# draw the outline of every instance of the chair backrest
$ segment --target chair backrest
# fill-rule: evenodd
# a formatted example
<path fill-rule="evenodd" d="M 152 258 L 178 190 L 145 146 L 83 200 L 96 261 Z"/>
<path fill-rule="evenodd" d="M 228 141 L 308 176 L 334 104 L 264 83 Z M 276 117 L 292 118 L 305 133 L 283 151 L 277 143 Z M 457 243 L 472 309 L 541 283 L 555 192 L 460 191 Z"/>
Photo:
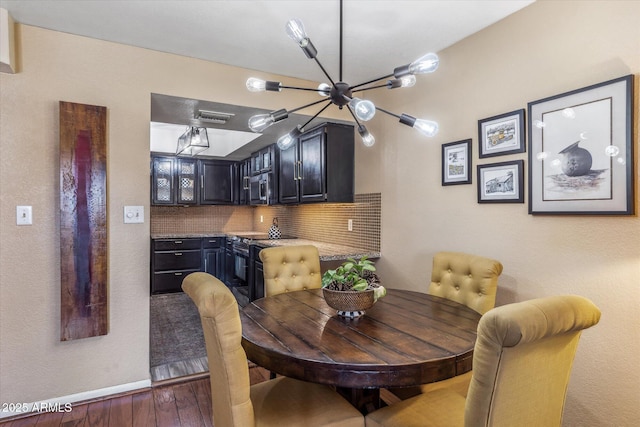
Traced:
<path fill-rule="evenodd" d="M 465 407 L 465 427 L 510 426 L 561 426 L 562 416 L 571 369 L 581 331 L 598 323 L 601 311 L 589 300 L 579 296 L 568 295 L 543 298 L 501 306 L 487 312 L 480 320 L 473 358 L 473 372 Z"/>
<path fill-rule="evenodd" d="M 213 424 L 217 426 L 240 427 L 251 427 L 255 424 L 253 407 L 250 397 L 250 380 L 246 354 L 241 345 L 242 329 L 237 302 L 231 291 L 219 280 L 208 273 L 196 272 L 188 275 L 183 281 L 182 288 L 196 304 L 200 314 L 208 359 L 210 381 L 213 386 L 211 390 Z"/>
<path fill-rule="evenodd" d="M 465 305 L 482 314 L 494 307 L 497 289 L 498 277 L 502 273 L 503 267 L 499 261 L 479 256 L 456 252 L 439 252 L 434 255 L 431 282 L 426 293 L 452 300 Z"/>
<path fill-rule="evenodd" d="M 265 291 L 264 295 L 268 297 L 285 292 L 307 289 L 314 289 L 322 287 L 322 276 L 319 255 L 317 247 L 310 245 L 298 245 L 296 246 L 285 246 L 266 248 L 260 251 L 259 256 L 263 264 Z"/>

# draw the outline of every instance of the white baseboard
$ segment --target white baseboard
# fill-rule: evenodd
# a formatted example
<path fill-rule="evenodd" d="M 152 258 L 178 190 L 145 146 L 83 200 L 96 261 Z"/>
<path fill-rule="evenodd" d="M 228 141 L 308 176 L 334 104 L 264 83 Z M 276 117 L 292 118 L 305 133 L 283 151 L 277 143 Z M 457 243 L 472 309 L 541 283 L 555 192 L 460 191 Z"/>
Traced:
<path fill-rule="evenodd" d="M 135 390 L 147 388 L 151 386 L 151 379 L 140 381 L 94 390 L 31 403 L 23 403 L 7 405 L 3 404 L 3 406 L 0 410 L 0 419 L 20 415 L 42 412 L 71 412 L 74 403 L 82 402 L 117 394 L 129 392 Z"/>

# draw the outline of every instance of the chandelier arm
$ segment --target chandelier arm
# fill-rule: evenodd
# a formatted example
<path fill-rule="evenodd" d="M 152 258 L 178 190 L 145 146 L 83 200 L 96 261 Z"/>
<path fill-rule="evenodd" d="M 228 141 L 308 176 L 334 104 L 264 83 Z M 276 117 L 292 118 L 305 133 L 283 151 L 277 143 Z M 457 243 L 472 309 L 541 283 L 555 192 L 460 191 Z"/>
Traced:
<path fill-rule="evenodd" d="M 355 85 L 350 87 L 351 91 L 352 90 L 356 88 L 370 84 L 381 80 L 391 78 L 389 77 L 394 77 L 394 74 L 392 73 L 387 75 L 386 75 L 372 80 Z"/>
<path fill-rule="evenodd" d="M 292 113 L 311 106 L 324 102 L 328 102 L 328 105 L 331 105 L 331 100 L 327 101 L 327 99 L 320 99 L 320 100 L 301 106 L 291 110 L 288 110 L 288 113 Z"/>
<path fill-rule="evenodd" d="M 316 92 L 319 90 L 316 88 L 307 88 L 290 86 L 286 86 L 280 85 L 282 86 L 278 86 L 282 89 L 292 89 L 296 90 L 311 91 Z"/>
<path fill-rule="evenodd" d="M 357 125 L 360 126 L 361 126 L 361 124 L 357 117 L 353 111 L 350 105 L 347 104 L 347 108 L 350 113 L 354 119 Z"/>
<path fill-rule="evenodd" d="M 351 91 L 354 92 L 358 92 L 363 91 L 380 88 L 388 88 L 389 86 L 387 83 L 379 85 L 364 88 L 353 90 Z"/>
<path fill-rule="evenodd" d="M 391 116 L 395 117 L 399 119 L 402 119 L 401 115 L 396 114 L 386 110 L 377 106 L 376 105 L 376 110 L 378 110 Z"/>
<path fill-rule="evenodd" d="M 326 105 L 321 109 L 313 116 L 306 122 L 301 126 L 300 127 L 301 131 L 303 129 L 313 120 L 327 108 L 331 105 L 332 105 L 331 101 L 328 101 Z"/>
<path fill-rule="evenodd" d="M 316 56 L 314 59 L 325 75 L 329 80 L 332 86 L 335 86 L 335 83 L 323 66 L 317 58 Z"/>

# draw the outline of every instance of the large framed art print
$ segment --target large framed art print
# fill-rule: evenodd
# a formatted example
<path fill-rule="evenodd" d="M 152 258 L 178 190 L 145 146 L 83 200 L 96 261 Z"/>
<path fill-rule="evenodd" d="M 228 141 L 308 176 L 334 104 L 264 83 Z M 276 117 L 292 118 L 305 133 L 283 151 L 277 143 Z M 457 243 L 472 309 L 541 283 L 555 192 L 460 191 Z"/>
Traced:
<path fill-rule="evenodd" d="M 633 75 L 619 78 L 529 103 L 528 108 L 530 150 L 529 155 L 529 214 L 571 214 L 630 215 L 634 213 L 633 98 Z"/>

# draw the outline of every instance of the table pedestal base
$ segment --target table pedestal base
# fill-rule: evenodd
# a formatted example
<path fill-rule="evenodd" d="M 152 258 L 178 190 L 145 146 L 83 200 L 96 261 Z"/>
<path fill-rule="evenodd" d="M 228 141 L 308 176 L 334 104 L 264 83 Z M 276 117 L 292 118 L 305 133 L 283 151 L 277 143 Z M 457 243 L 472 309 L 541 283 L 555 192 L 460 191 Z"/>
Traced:
<path fill-rule="evenodd" d="M 383 401 L 380 398 L 380 390 L 376 388 L 372 389 L 358 389 L 343 387 L 336 387 L 336 390 L 364 415 L 365 415 L 385 405 Z"/>

